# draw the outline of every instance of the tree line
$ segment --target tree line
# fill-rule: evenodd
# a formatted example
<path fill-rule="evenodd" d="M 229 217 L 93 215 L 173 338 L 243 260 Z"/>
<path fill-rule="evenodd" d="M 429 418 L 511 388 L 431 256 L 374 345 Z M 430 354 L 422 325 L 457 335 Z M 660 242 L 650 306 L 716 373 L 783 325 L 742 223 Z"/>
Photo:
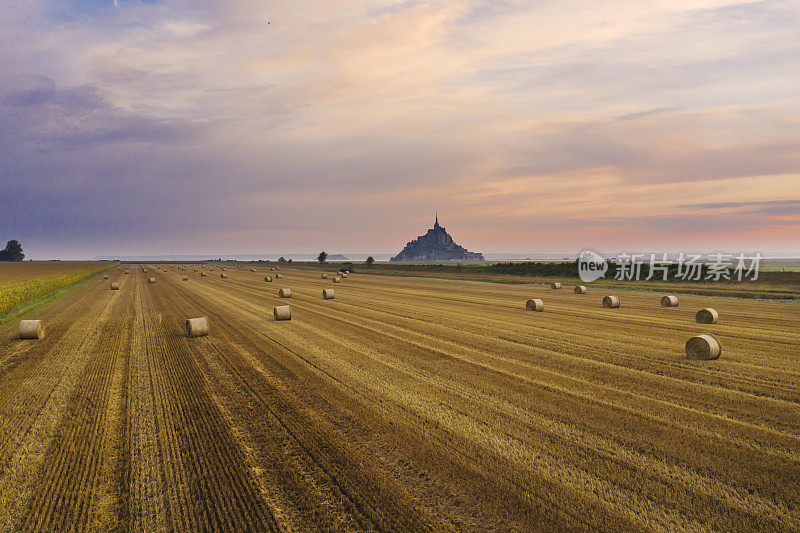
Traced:
<path fill-rule="evenodd" d="M 9 240 L 6 245 L 5 249 L 0 250 L 0 261 L 22 262 L 26 256 L 23 252 L 21 243 L 16 240 Z"/>

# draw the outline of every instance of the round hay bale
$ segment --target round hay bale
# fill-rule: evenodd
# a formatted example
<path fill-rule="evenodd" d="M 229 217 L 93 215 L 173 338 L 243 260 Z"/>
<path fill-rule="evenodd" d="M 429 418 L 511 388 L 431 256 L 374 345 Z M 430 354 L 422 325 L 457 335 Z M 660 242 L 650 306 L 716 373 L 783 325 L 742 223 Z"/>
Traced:
<path fill-rule="evenodd" d="M 335 294 L 333 289 L 323 289 L 322 293 L 323 297 L 324 300 L 333 299 L 335 298 Z"/>
<path fill-rule="evenodd" d="M 610 295 L 604 297 L 602 301 L 603 307 L 608 308 L 619 308 L 621 304 L 620 298 L 618 296 Z"/>
<path fill-rule="evenodd" d="M 333 283 L 341 283 L 341 278 L 338 276 L 337 276 L 333 278 Z"/>
<path fill-rule="evenodd" d="M 689 359 L 700 360 L 711 360 L 719 358 L 721 354 L 721 347 L 716 338 L 708 334 L 703 334 L 690 338 L 685 345 L 686 354 Z"/>
<path fill-rule="evenodd" d="M 276 271 L 280 271 L 280 267 L 277 267 L 276 265 L 275 269 Z"/>
<path fill-rule="evenodd" d="M 287 288 L 281 288 L 278 293 L 279 297 L 282 298 L 291 298 L 292 294 L 291 289 Z"/>
<path fill-rule="evenodd" d="M 202 317 L 198 318 L 193 318 L 187 319 L 185 324 L 187 337 L 195 337 L 204 336 L 209 334 L 209 325 L 206 317 Z"/>
<path fill-rule="evenodd" d="M 678 307 L 678 300 L 677 296 L 671 295 L 666 295 L 661 298 L 661 307 Z"/>
<path fill-rule="evenodd" d="M 252 272 L 256 272 L 256 269 L 255 268 L 251 268 L 250 271 Z"/>
<path fill-rule="evenodd" d="M 346 273 L 342 273 L 341 276 L 343 278 L 347 278 L 348 276 L 349 275 L 345 272 Z"/>
<path fill-rule="evenodd" d="M 221 267 L 222 272 L 223 271 L 226 271 L 226 267 Z"/>
<path fill-rule="evenodd" d="M 110 278 L 109 277 L 107 274 L 104 274 L 102 277 L 102 279 L 106 280 Z"/>
<path fill-rule="evenodd" d="M 574 293 L 577 294 L 585 294 L 587 293 L 587 289 L 586 286 L 585 286 L 579 285 L 581 286 L 576 286 L 574 289 Z"/>
<path fill-rule="evenodd" d="M 278 273 L 274 275 L 276 279 L 280 279 L 282 278 L 282 274 Z"/>
<path fill-rule="evenodd" d="M 551 284 L 551 289 L 556 290 L 562 289 L 563 285 L 560 282 L 556 282 Z"/>
<path fill-rule="evenodd" d="M 274 318 L 276 321 L 287 320 L 291 320 L 291 308 L 287 304 L 283 306 L 276 306 L 273 310 Z"/>
<path fill-rule="evenodd" d="M 164 273 L 168 272 L 168 269 L 164 268 L 166 269 L 163 269 L 163 272 L 166 272 Z"/>
<path fill-rule="evenodd" d="M 130 270 L 128 269 L 127 268 L 124 272 L 124 274 L 128 275 L 129 273 L 130 275 Z"/>
<path fill-rule="evenodd" d="M 156 279 L 154 277 L 150 277 L 148 280 L 148 283 L 152 283 L 151 284 L 156 282 Z"/>
<path fill-rule="evenodd" d="M 543 311 L 543 301 L 540 299 L 530 299 L 526 301 L 526 309 L 532 311 Z"/>
<path fill-rule="evenodd" d="M 711 308 L 706 308 L 699 310 L 696 314 L 696 322 L 702 324 L 713 324 L 717 323 L 718 319 L 718 313 L 715 309 Z"/>
<path fill-rule="evenodd" d="M 183 275 L 182 277 L 182 281 L 188 281 L 189 278 L 188 275 Z"/>
<path fill-rule="evenodd" d="M 19 325 L 19 337 L 22 339 L 41 339 L 45 334 L 45 328 L 43 322 L 40 320 L 22 320 Z"/>
<path fill-rule="evenodd" d="M 276 271 L 276 267 L 270 267 L 270 271 Z"/>
<path fill-rule="evenodd" d="M 322 273 L 321 275 L 321 279 L 327 279 L 328 277 L 327 273 Z"/>
<path fill-rule="evenodd" d="M 266 276 L 265 277 L 265 282 L 272 282 L 273 280 L 272 276 L 268 276 L 270 275 Z"/>
<path fill-rule="evenodd" d="M 206 273 L 201 271 L 200 276 L 202 277 L 206 277 Z"/>
<path fill-rule="evenodd" d="M 221 273 L 220 276 L 220 278 L 224 278 L 223 279 L 228 277 L 229 276 L 225 273 Z"/>
<path fill-rule="evenodd" d="M 119 290 L 120 288 L 120 287 L 119 283 L 113 282 L 112 282 L 110 286 L 110 290 Z"/>
<path fill-rule="evenodd" d="M 345 274 L 349 274 L 350 272 L 349 270 L 345 270 L 344 272 Z"/>

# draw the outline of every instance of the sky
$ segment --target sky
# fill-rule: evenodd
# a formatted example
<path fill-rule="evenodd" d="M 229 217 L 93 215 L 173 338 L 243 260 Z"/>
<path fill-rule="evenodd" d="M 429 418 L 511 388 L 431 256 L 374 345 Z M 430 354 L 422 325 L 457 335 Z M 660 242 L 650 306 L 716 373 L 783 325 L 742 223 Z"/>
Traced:
<path fill-rule="evenodd" d="M 19 239 L 30 258 L 88 258 L 99 255 L 210 254 L 315 252 L 394 253 L 432 226 L 434 213 L 459 244 L 482 253 L 576 253 L 580 251 L 800 251 L 800 2 L 526 0 L 357 1 L 51 0 L 47 2 L 0 1 L 0 240 Z"/>

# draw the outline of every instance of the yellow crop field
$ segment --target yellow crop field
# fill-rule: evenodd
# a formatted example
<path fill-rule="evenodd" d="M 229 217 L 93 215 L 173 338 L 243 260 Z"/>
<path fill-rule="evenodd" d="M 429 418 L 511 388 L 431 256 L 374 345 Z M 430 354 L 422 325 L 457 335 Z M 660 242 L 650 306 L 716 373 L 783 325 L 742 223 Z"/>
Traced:
<path fill-rule="evenodd" d="M 118 270 L 54 302 L 37 315 L 48 327 L 41 340 L 19 340 L 14 324 L 0 328 L 0 530 L 262 531 L 266 530 L 501 531 L 605 530 L 610 531 L 800 530 L 800 304 L 786 302 L 679 294 L 679 307 L 660 307 L 660 293 L 601 289 L 588 285 L 587 294 L 574 294 L 571 286 L 552 291 L 548 284 L 504 284 L 352 273 L 335 285 L 317 271 L 281 268 L 282 278 L 266 283 L 269 268 L 227 268 L 228 278 L 173 266 L 146 271 L 134 265 L 129 276 Z M 686 340 L 704 332 L 719 339 L 723 356 L 710 362 L 686 359 Z M 187 339 L 183 323 L 193 317 L 208 317 L 209 335 Z M 704 326 L 693 321 L 696 310 L 707 307 L 718 310 L 719 323 Z M 621 297 L 620 309 L 603 309 L 600 300 L 609 293 Z M 275 321 L 273 307 L 289 304 L 292 320 Z M 542 298 L 543 312 L 526 311 L 528 298 Z M 335 298 L 323 300 L 322 289 L 335 289 Z M 279 298 L 281 288 L 291 288 L 291 297 Z"/>
<path fill-rule="evenodd" d="M 5 311 L 22 302 L 36 297 L 85 278 L 110 267 L 113 264 L 96 262 L 0 262 L 0 313 Z"/>

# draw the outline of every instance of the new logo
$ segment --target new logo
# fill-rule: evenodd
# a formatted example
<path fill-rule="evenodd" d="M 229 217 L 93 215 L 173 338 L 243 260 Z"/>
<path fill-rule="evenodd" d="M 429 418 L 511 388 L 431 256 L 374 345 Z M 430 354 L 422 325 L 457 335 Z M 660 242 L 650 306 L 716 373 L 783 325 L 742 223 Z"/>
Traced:
<path fill-rule="evenodd" d="M 599 254 L 592 251 L 582 251 L 578 259 L 578 270 L 580 279 L 584 282 L 591 282 L 603 278 L 608 270 L 608 264 L 605 258 Z"/>

